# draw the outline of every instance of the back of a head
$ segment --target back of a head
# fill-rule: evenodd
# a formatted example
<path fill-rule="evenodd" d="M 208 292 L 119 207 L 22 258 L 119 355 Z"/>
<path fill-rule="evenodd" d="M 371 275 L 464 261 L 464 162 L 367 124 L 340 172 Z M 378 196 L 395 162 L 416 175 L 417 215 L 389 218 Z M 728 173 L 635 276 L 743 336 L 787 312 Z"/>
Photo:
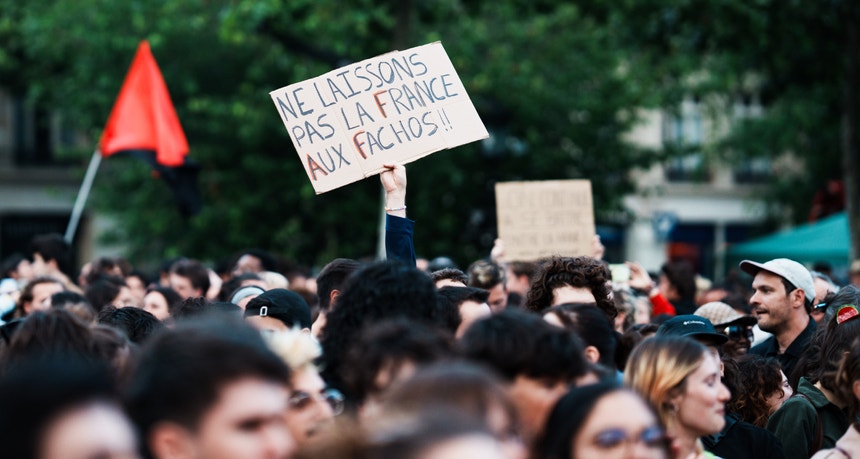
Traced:
<path fill-rule="evenodd" d="M 860 289 L 850 285 L 841 288 L 829 304 L 834 308 L 836 312 L 823 329 L 817 332 L 809 346 L 805 351 L 793 375 L 789 375 L 791 382 L 795 382 L 801 376 L 805 376 L 815 382 L 820 382 L 822 386 L 831 391 L 836 391 L 835 375 L 844 355 L 856 337 L 860 335 Z"/>
<path fill-rule="evenodd" d="M 441 324 L 452 333 L 455 333 L 462 320 L 458 306 L 466 301 L 472 301 L 478 303 L 486 303 L 489 295 L 487 290 L 474 287 L 461 287 L 448 286 L 440 288 L 437 292 L 437 296 L 438 312 Z"/>
<path fill-rule="evenodd" d="M 497 264 L 486 260 L 479 260 L 469 265 L 468 272 L 469 279 L 468 286 L 484 289 L 490 289 L 499 284 L 505 282 L 505 272 L 503 268 Z"/>
<path fill-rule="evenodd" d="M 338 373 L 344 355 L 353 344 L 355 338 L 364 326 L 384 319 L 402 317 L 429 324 L 434 324 L 436 313 L 436 289 L 427 275 L 413 266 L 409 266 L 396 262 L 378 262 L 369 265 L 356 272 L 347 282 L 335 308 L 327 316 L 327 321 L 321 337 L 325 367 L 323 371 L 324 378 L 337 388 L 342 386 Z"/>
<path fill-rule="evenodd" d="M 51 233 L 34 236 L 30 243 L 29 248 L 30 254 L 34 254 L 38 253 L 46 262 L 55 261 L 59 270 L 68 276 L 71 272 L 71 248 L 61 235 L 57 233 Z"/>
<path fill-rule="evenodd" d="M 681 386 L 688 376 L 698 368 L 709 351 L 704 345 L 688 337 L 672 336 L 660 336 L 644 340 L 634 349 L 629 358 L 624 373 L 624 383 L 650 402 L 657 410 L 663 423 L 667 422 L 671 409 L 667 402 L 674 393 Z"/>
<path fill-rule="evenodd" d="M 575 333 L 583 342 L 585 346 L 594 346 L 600 354 L 599 363 L 609 368 L 615 368 L 615 354 L 618 343 L 616 334 L 605 313 L 599 309 L 595 303 L 567 303 L 547 309 L 544 314 L 554 314 L 567 329 Z"/>
<path fill-rule="evenodd" d="M 152 314 L 140 308 L 132 307 L 128 307 L 116 308 L 112 306 L 108 306 L 99 313 L 98 318 L 99 323 L 112 326 L 124 332 L 128 339 L 136 344 L 141 345 L 153 334 L 165 326 Z"/>
<path fill-rule="evenodd" d="M 463 356 L 472 361 L 488 366 L 510 383 L 519 375 L 535 378 L 547 378 L 557 380 L 570 380 L 586 373 L 586 364 L 583 354 L 583 347 L 578 338 L 568 331 L 547 323 L 539 316 L 521 311 L 509 309 L 474 323 L 459 340 L 458 345 Z"/>
<path fill-rule="evenodd" d="M 94 401 L 108 401 L 112 403 L 116 399 L 110 372 L 106 367 L 88 359 L 83 359 L 73 354 L 57 354 L 41 359 L 32 359 L 20 362 L 0 377 L 0 441 L 3 457 L 16 458 L 35 458 L 39 455 L 47 428 L 53 420 L 69 410 Z"/>
<path fill-rule="evenodd" d="M 76 292 L 68 291 L 63 291 L 51 295 L 51 308 L 65 309 L 86 323 L 91 323 L 95 321 L 96 316 L 96 312 L 92 306 L 83 295 Z"/>
<path fill-rule="evenodd" d="M 64 309 L 52 309 L 47 311 L 37 311 L 27 317 L 16 330 L 5 353 L 4 358 L 7 362 L 16 362 L 36 357 L 50 356 L 59 354 L 79 356 L 83 358 L 93 357 L 91 331 L 83 322 Z"/>
<path fill-rule="evenodd" d="M 330 304 L 330 296 L 332 291 L 337 290 L 342 290 L 347 279 L 353 274 L 360 269 L 361 265 L 358 261 L 344 258 L 337 258 L 325 265 L 316 278 L 317 284 L 317 292 L 319 297 L 320 309 L 323 311 L 328 311 Z"/>
<path fill-rule="evenodd" d="M 207 318 L 199 321 L 181 323 L 172 329 L 164 329 L 152 337 L 141 349 L 139 357 L 131 372 L 124 396 L 128 412 L 140 431 L 141 438 L 145 438 L 154 424 L 160 421 L 170 421 L 193 430 L 207 409 L 217 402 L 220 392 L 227 384 L 250 377 L 286 385 L 289 380 L 289 371 L 284 362 L 268 348 L 259 333 L 239 320 Z"/>
<path fill-rule="evenodd" d="M 344 370 L 344 394 L 351 400 L 360 401 L 386 388 L 378 387 L 379 381 L 378 377 L 382 371 L 387 371 L 390 377 L 384 379 L 391 380 L 400 369 L 410 364 L 419 365 L 447 359 L 453 355 L 451 336 L 418 322 L 402 318 L 381 321 L 365 327 L 358 336 L 354 345 L 345 357 Z"/>
<path fill-rule="evenodd" d="M 101 312 L 106 306 L 111 306 L 113 301 L 120 293 L 121 288 L 126 286 L 125 281 L 120 277 L 105 275 L 100 275 L 94 277 L 87 285 L 85 289 L 85 297 L 97 313 Z"/>
<path fill-rule="evenodd" d="M 464 285 L 469 285 L 469 276 L 462 271 L 458 269 L 454 268 L 444 268 L 439 270 L 430 272 L 430 277 L 434 284 L 441 280 L 449 279 L 453 281 L 462 283 Z"/>
<path fill-rule="evenodd" d="M 508 431 L 517 430 L 517 414 L 512 401 L 498 377 L 487 369 L 469 362 L 441 362 L 419 368 L 412 377 L 392 387 L 382 398 L 381 413 L 381 422 L 399 422 L 400 418 L 417 416 L 430 409 L 439 407 L 458 411 L 461 415 L 481 421 L 488 419 L 495 410 L 501 410 L 505 417 Z"/>
<path fill-rule="evenodd" d="M 691 301 L 695 298 L 696 290 L 696 274 L 694 269 L 688 262 L 682 261 L 666 262 L 661 268 L 661 273 L 666 276 L 670 283 L 677 291 L 682 301 Z"/>

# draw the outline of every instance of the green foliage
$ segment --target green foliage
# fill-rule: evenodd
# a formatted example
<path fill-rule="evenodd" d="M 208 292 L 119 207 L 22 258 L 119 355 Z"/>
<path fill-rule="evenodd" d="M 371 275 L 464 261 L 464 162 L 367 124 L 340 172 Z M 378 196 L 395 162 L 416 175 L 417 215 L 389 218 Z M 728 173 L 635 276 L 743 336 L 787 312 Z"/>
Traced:
<path fill-rule="evenodd" d="M 108 237 L 129 242 L 130 258 L 142 264 L 181 254 L 208 260 L 221 259 L 244 247 L 258 246 L 302 263 L 321 264 L 336 256 L 360 258 L 375 253 L 380 207 L 380 186 L 373 178 L 316 197 L 268 96 L 270 90 L 324 73 L 334 67 L 403 47 L 441 40 L 496 142 L 475 143 L 433 155 L 409 165 L 409 215 L 417 220 L 416 246 L 420 256 L 450 255 L 463 265 L 488 253 L 495 235 L 494 184 L 498 181 L 591 178 L 598 218 L 617 215 L 623 195 L 632 189 L 627 170 L 653 162 L 655 153 L 636 150 L 621 139 L 637 121 L 635 108 L 655 104 L 653 72 L 644 71 L 647 56 L 629 52 L 627 33 L 595 5 L 576 6 L 562 1 L 463 2 L 452 0 L 417 2 L 357 0 L 346 4 L 332 0 L 179 0 L 167 1 L 47 0 L 32 2 L 0 0 L 4 13 L 0 21 L 0 85 L 26 91 L 32 100 L 59 108 L 96 142 L 139 40 L 148 39 L 168 85 L 191 148 L 190 156 L 202 164 L 201 182 L 205 203 L 202 213 L 184 221 L 175 210 L 167 187 L 145 166 L 129 159 L 111 158 L 102 163 L 90 208 L 116 216 L 122 227 Z"/>

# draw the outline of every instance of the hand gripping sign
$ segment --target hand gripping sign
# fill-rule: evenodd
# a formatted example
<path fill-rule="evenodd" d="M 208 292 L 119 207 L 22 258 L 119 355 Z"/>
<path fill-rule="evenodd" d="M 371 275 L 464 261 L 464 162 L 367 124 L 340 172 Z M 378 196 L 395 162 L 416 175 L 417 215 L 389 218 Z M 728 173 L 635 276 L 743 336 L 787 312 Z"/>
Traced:
<path fill-rule="evenodd" d="M 443 149 L 447 149 L 489 137 L 487 132 L 441 43 L 436 42 L 402 51 L 396 51 L 339 68 L 321 76 L 272 91 L 270 95 L 317 194 L 325 192 L 379 173 L 384 170 L 383 164 L 408 163 Z"/>

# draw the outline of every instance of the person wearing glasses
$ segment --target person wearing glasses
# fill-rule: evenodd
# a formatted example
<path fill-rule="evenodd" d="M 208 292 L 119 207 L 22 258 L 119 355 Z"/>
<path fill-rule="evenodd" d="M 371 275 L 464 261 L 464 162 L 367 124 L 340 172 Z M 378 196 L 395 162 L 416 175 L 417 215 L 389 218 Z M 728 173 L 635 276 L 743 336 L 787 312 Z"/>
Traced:
<path fill-rule="evenodd" d="M 272 350 L 283 359 L 291 371 L 290 380 L 290 393 L 286 415 L 287 426 L 300 448 L 311 438 L 318 434 L 332 424 L 333 419 L 344 410 L 344 397 L 339 391 L 327 387 L 313 362 L 321 355 L 320 344 L 308 333 L 295 328 L 292 330 L 267 333 L 263 335 Z"/>
<path fill-rule="evenodd" d="M 537 443 L 534 459 L 564 459 L 597 457 L 610 459 L 617 458 L 662 459 L 669 457 L 669 440 L 656 412 L 643 398 L 636 393 L 609 381 L 573 389 L 560 399 L 549 416 L 546 430 Z"/>
<path fill-rule="evenodd" d="M 754 340 L 753 327 L 757 322 L 754 316 L 740 314 L 729 305 L 722 302 L 710 302 L 698 308 L 694 314 L 708 319 L 714 326 L 715 331 L 728 337 L 727 341 L 721 345 L 722 356 L 736 358 L 747 353 L 751 347 Z"/>

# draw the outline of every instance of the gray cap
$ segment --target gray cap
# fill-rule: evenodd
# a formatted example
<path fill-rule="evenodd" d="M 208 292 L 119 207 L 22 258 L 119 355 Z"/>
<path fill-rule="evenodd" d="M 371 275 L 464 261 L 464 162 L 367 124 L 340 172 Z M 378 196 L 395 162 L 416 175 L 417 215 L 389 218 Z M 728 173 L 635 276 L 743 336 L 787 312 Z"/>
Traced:
<path fill-rule="evenodd" d="M 803 290 L 806 298 L 810 303 L 814 301 L 815 295 L 814 284 L 812 276 L 808 270 L 798 262 L 785 258 L 778 258 L 767 262 L 763 264 L 747 260 L 742 261 L 739 266 L 743 271 L 753 276 L 762 270 L 775 274 L 785 279 L 796 287 Z"/>

